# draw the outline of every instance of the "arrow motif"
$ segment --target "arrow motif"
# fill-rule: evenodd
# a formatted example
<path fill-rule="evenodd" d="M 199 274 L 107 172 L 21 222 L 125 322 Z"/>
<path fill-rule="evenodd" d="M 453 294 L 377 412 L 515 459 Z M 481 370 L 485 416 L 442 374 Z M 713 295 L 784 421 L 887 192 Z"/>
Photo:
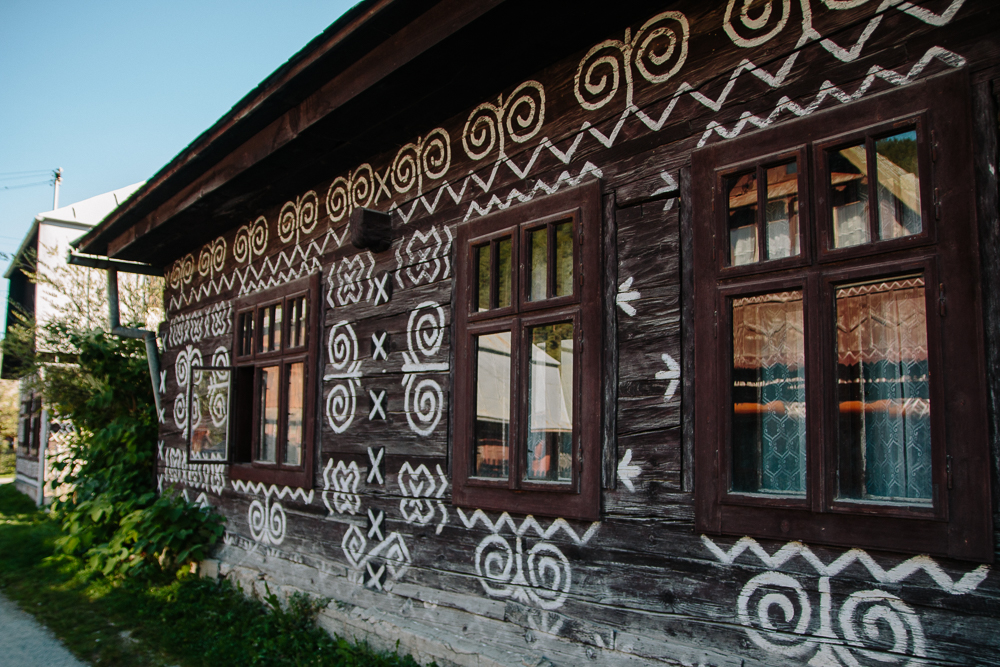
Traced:
<path fill-rule="evenodd" d="M 619 287 L 618 294 L 616 298 L 617 305 L 629 316 L 634 316 L 637 311 L 629 302 L 640 298 L 640 292 L 636 290 L 631 290 L 633 282 L 633 278 L 629 276 Z"/>
<path fill-rule="evenodd" d="M 617 473 L 619 478 L 629 491 L 636 491 L 632 479 L 638 476 L 641 472 L 641 467 L 636 464 L 631 464 L 632 456 L 632 452 L 629 448 L 619 463 L 617 469 Z"/>
<path fill-rule="evenodd" d="M 679 385 L 679 380 L 681 376 L 681 371 L 679 365 L 669 354 L 665 353 L 661 355 L 663 361 L 667 364 L 668 370 L 656 372 L 655 378 L 659 380 L 671 380 L 663 396 L 668 403 L 674 395 Z"/>

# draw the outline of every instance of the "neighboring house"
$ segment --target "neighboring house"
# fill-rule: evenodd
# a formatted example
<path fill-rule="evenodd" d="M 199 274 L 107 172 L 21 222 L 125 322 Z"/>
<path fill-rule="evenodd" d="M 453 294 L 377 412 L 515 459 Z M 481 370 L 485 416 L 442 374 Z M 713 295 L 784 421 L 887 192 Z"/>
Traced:
<path fill-rule="evenodd" d="M 4 275 L 9 282 L 8 302 L 5 336 L 20 323 L 34 322 L 41 326 L 65 309 L 67 299 L 71 298 L 58 284 L 65 279 L 66 259 L 70 242 L 83 234 L 131 195 L 143 183 L 138 183 L 50 211 L 38 214 Z M 9 380 L 20 379 L 20 408 L 17 441 L 17 471 L 15 482 L 18 489 L 41 504 L 46 499 L 39 491 L 51 477 L 45 452 L 60 441 L 59 432 L 72 427 L 69 423 L 53 421 L 27 373 L 28 369 L 21 360 L 8 354 L 0 357 L 0 377 Z M 66 352 L 55 349 L 35 349 L 44 363 L 60 363 L 59 355 Z M 51 497 L 51 489 L 44 489 L 44 493 Z M 103 284 L 97 284 L 97 290 L 103 290 Z M 37 274 L 37 279 L 28 274 Z"/>
<path fill-rule="evenodd" d="M 83 252 L 160 267 L 166 277 L 158 480 L 227 516 L 225 542 L 217 556 L 222 573 L 246 584 L 329 596 L 325 626 L 448 665 L 1000 665 L 1000 575 L 994 574 L 1000 333 L 996 88 L 1000 75 L 1000 11 L 988 0 L 643 2 L 363 1 L 253 91 L 77 244 Z"/>

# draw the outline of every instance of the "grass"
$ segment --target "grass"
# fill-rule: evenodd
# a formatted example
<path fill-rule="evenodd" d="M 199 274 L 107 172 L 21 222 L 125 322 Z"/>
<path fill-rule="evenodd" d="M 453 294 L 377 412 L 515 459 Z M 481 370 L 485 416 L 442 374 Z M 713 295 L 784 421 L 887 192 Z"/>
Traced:
<path fill-rule="evenodd" d="M 315 625 L 314 618 L 327 601 L 296 595 L 283 608 L 274 594 L 263 600 L 248 598 L 224 580 L 219 582 L 193 577 L 151 580 L 93 578 L 86 575 L 79 560 L 53 553 L 53 540 L 60 535 L 59 526 L 9 483 L 0 487 L 0 590 L 48 627 L 79 657 L 94 664 L 129 666 L 195 667 L 260 666 L 417 667 L 411 657 L 377 653 L 367 646 L 332 637 Z"/>

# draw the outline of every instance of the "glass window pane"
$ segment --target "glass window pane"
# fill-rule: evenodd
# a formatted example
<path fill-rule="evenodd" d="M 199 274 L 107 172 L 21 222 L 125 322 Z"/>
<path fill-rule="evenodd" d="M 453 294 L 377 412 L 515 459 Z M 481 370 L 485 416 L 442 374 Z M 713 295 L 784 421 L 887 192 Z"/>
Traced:
<path fill-rule="evenodd" d="M 921 233 L 922 227 L 918 171 L 917 139 L 915 130 L 880 139 L 875 142 L 878 184 L 879 235 L 881 239 L 891 239 Z"/>
<path fill-rule="evenodd" d="M 572 469 L 574 343 L 572 323 L 559 323 L 530 329 L 531 342 L 528 381 L 529 417 L 525 479 L 532 480 L 571 481 Z"/>
<path fill-rule="evenodd" d="M 272 331 L 273 340 L 271 350 L 277 350 L 281 349 L 283 328 L 282 325 L 283 321 L 282 316 L 282 304 L 279 303 L 272 307 L 273 328 Z"/>
<path fill-rule="evenodd" d="M 727 178 L 728 206 L 728 222 L 730 241 L 730 265 L 737 266 L 758 262 L 757 222 L 757 180 L 755 172 L 751 172 Z"/>
<path fill-rule="evenodd" d="M 511 374 L 511 332 L 500 332 L 475 337 L 476 360 L 475 397 L 476 412 L 474 437 L 475 441 L 475 476 L 504 479 L 509 476 L 509 446 Z"/>
<path fill-rule="evenodd" d="M 806 489 L 806 417 L 802 291 L 790 291 L 734 299 L 732 304 L 733 350 L 732 379 L 732 490 L 738 492 L 775 494 L 787 496 L 804 496 Z"/>
<path fill-rule="evenodd" d="M 498 257 L 498 308 L 505 308 L 511 306 L 512 283 L 512 243 L 510 238 L 505 238 L 497 241 Z"/>
<path fill-rule="evenodd" d="M 931 445 L 927 332 L 924 279 L 918 276 L 839 287 L 836 292 L 839 414 L 839 497 L 849 499 L 871 499 L 929 503 L 932 496 Z"/>
<path fill-rule="evenodd" d="M 865 145 L 861 144 L 833 151 L 829 155 L 829 161 L 834 248 L 848 247 L 869 242 L 868 199 L 868 175 Z"/>
<path fill-rule="evenodd" d="M 491 283 L 490 258 L 490 251 L 491 247 L 489 244 L 475 248 L 476 280 L 477 289 L 476 296 L 476 311 L 479 312 L 485 311 L 490 309 L 490 287 Z"/>
<path fill-rule="evenodd" d="M 284 464 L 292 466 L 298 466 L 302 464 L 302 448 L 304 436 L 304 404 L 305 370 L 303 361 L 288 365 L 288 377 L 286 389 L 288 398 L 287 413 L 287 431 L 286 446 L 284 452 Z"/>
<path fill-rule="evenodd" d="M 202 381 L 197 383 L 192 382 L 190 412 L 189 451 L 191 460 L 215 460 L 224 461 L 228 459 L 228 428 L 230 369 L 206 369 L 201 373 Z"/>
<path fill-rule="evenodd" d="M 279 370 L 277 366 L 261 368 L 260 375 L 259 400 L 259 424 L 257 460 L 266 463 L 276 463 L 279 403 Z"/>
<path fill-rule="evenodd" d="M 240 323 L 239 326 L 240 332 L 239 353 L 240 356 L 246 356 L 252 354 L 253 350 L 253 338 L 254 324 L 253 311 L 241 313 L 239 319 Z"/>
<path fill-rule="evenodd" d="M 573 291 L 573 225 L 570 221 L 555 225 L 556 260 L 555 296 L 571 295 Z"/>
<path fill-rule="evenodd" d="M 532 301 L 547 299 L 548 251 L 548 228 L 543 228 L 528 233 L 529 245 L 529 259 L 530 275 L 528 299 Z"/>
<path fill-rule="evenodd" d="M 270 308 L 264 308 L 259 311 L 258 324 L 258 352 L 264 352 L 272 349 L 271 344 L 272 321 Z"/>
<path fill-rule="evenodd" d="M 767 202 L 766 207 L 767 259 L 778 259 L 798 255 L 800 251 L 798 209 L 798 175 L 797 164 L 794 160 L 786 164 L 767 169 Z"/>

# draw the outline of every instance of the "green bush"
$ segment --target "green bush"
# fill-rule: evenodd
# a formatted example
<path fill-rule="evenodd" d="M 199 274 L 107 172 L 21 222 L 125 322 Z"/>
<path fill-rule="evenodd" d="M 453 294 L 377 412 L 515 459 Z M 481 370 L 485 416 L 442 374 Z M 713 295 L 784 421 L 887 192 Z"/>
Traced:
<path fill-rule="evenodd" d="M 7 476 L 15 474 L 16 468 L 16 453 L 12 450 L 10 451 L 0 452 L 0 476 Z"/>
<path fill-rule="evenodd" d="M 154 484 L 157 427 L 144 345 L 138 340 L 117 338 L 100 331 L 82 332 L 67 330 L 61 332 L 74 348 L 79 366 L 49 367 L 42 387 L 45 399 L 58 415 L 72 420 L 75 427 L 65 453 L 53 463 L 61 482 L 71 484 L 75 490 L 68 498 L 54 502 L 53 509 L 65 533 L 56 543 L 65 553 L 85 559 L 92 571 L 106 574 L 177 569 L 206 556 L 209 548 L 223 535 L 222 517 L 179 498 L 157 496 Z"/>

